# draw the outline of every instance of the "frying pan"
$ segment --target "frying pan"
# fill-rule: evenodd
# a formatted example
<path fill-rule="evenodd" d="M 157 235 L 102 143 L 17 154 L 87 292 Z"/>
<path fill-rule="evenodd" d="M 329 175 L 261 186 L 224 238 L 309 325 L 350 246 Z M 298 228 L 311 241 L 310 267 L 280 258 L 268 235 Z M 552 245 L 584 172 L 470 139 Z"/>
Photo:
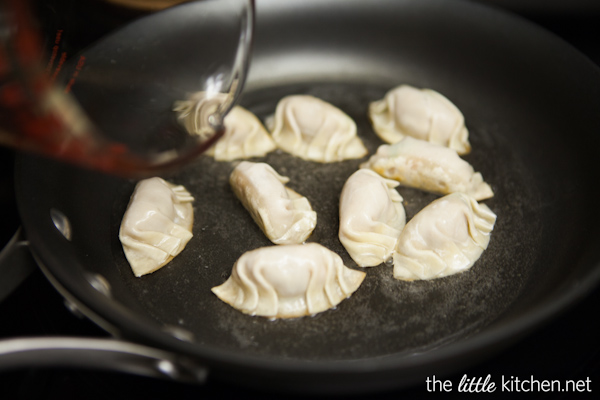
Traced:
<path fill-rule="evenodd" d="M 263 388 L 337 393 L 378 390 L 403 386 L 464 368 L 500 351 L 589 292 L 600 280 L 598 214 L 593 209 L 597 196 L 600 113 L 600 73 L 594 65 L 562 41 L 516 17 L 471 3 L 443 1 L 289 1 L 257 1 L 257 24 L 252 65 L 241 104 L 263 119 L 272 113 L 279 98 L 291 93 L 313 94 L 338 106 L 356 121 L 359 134 L 372 154 L 381 142 L 372 131 L 366 113 L 368 102 L 381 98 L 387 90 L 402 83 L 439 90 L 464 112 L 473 150 L 466 158 L 494 188 L 495 197 L 484 202 L 499 216 L 489 246 L 471 270 L 458 275 L 430 281 L 404 282 L 393 280 L 390 266 L 371 267 L 361 288 L 335 309 L 310 317 L 276 321 L 244 315 L 218 300 L 209 290 L 227 278 L 236 259 L 247 250 L 270 244 L 229 189 L 227 179 L 235 163 L 216 162 L 204 155 L 183 170 L 164 176 L 172 182 L 185 185 L 195 197 L 193 239 L 171 263 L 151 275 L 135 279 L 129 268 L 118 239 L 119 225 L 135 183 L 31 156 L 19 157 L 16 170 L 17 198 L 25 232 L 38 263 L 57 289 L 91 319 L 125 342 L 112 341 L 120 345 L 155 349 L 158 368 L 178 379 L 186 366 L 200 378 L 205 376 Z M 309 240 L 318 242 L 338 253 L 349 267 L 357 268 L 337 239 L 337 204 L 344 181 L 364 159 L 330 164 L 309 163 L 276 150 L 262 159 L 291 180 L 289 186 L 308 197 L 318 215 L 318 226 Z M 402 187 L 408 219 L 437 196 Z M 80 97 L 93 100 L 88 83 L 98 78 L 90 65 L 73 89 Z M 121 86 L 112 85 L 103 89 L 118 102 Z M 103 43 L 86 51 L 91 59 Z M 170 355 L 169 363 L 160 363 L 160 355 Z"/>

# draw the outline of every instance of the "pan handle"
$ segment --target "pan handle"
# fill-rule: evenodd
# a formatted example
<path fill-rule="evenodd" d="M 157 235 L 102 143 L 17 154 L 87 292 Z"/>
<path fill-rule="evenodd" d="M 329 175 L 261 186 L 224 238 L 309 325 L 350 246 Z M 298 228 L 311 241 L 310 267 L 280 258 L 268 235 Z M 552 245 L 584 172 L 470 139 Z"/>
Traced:
<path fill-rule="evenodd" d="M 12 369 L 31 367 L 73 367 L 115 371 L 198 384 L 206 381 L 208 370 L 186 357 L 165 351 L 113 338 L 49 337 L 8 338 L 0 341 L 0 372 Z M 0 302 L 19 286 L 38 266 L 31 254 L 28 243 L 20 227 L 0 253 Z"/>
<path fill-rule="evenodd" d="M 34 366 L 39 367 L 71 367 L 95 369 L 129 373 L 154 378 L 172 379 L 180 382 L 197 383 L 205 383 L 208 373 L 208 369 L 197 365 L 190 359 L 157 349 L 129 342 L 108 338 L 52 337 L 31 337 L 0 340 L 0 371 Z"/>

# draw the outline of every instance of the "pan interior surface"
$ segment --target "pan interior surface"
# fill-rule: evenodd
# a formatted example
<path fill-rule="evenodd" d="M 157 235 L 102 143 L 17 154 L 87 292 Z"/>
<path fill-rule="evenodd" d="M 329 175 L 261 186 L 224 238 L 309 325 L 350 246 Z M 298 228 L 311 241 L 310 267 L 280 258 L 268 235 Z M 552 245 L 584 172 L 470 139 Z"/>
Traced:
<path fill-rule="evenodd" d="M 194 236 L 182 253 L 161 270 L 141 278 L 134 278 L 117 240 L 113 240 L 112 252 L 124 282 L 150 315 L 163 323 L 181 327 L 193 333 L 201 343 L 262 356 L 317 360 L 353 359 L 422 350 L 467 336 L 497 318 L 518 296 L 532 268 L 518 253 L 504 251 L 520 244 L 534 249 L 540 247 L 536 221 L 520 221 L 517 213 L 511 211 L 503 197 L 507 196 L 527 210 L 536 194 L 530 190 L 527 180 L 513 171 L 518 165 L 499 169 L 492 161 L 502 158 L 502 151 L 509 152 L 501 143 L 489 147 L 478 141 L 476 131 L 473 136 L 474 152 L 466 158 L 494 185 L 497 196 L 486 203 L 500 216 L 489 247 L 471 271 L 446 278 L 429 281 L 404 282 L 393 279 L 391 266 L 385 265 L 367 269 L 367 277 L 358 291 L 334 309 L 315 316 L 289 320 L 273 320 L 245 315 L 219 300 L 209 289 L 227 280 L 236 260 L 245 252 L 259 247 L 272 245 L 234 195 L 227 180 L 236 162 L 217 162 L 205 155 L 184 172 L 172 177 L 171 182 L 185 185 L 195 198 Z M 305 161 L 281 151 L 276 151 L 263 158 L 254 160 L 268 163 L 281 174 L 290 178 L 289 187 L 308 198 L 318 217 L 317 227 L 308 241 L 320 243 L 340 255 L 347 266 L 359 269 L 338 240 L 338 206 L 341 189 L 346 180 L 366 158 L 326 164 Z M 357 122 L 359 134 L 372 154 L 382 142 L 372 131 L 365 110 L 367 104 L 382 97 L 387 88 L 370 85 L 319 82 L 272 88 L 247 93 L 244 98 L 246 107 L 264 119 L 284 94 L 309 94 L 330 102 L 346 112 Z M 438 196 L 408 188 L 399 188 L 409 219 Z M 117 239 L 119 226 L 132 186 L 127 184 L 112 216 L 112 237 Z M 504 187 L 501 174 L 513 175 L 511 187 Z M 518 227 L 524 236 L 514 236 L 511 227 Z"/>
<path fill-rule="evenodd" d="M 386 91 L 401 83 L 438 90 L 456 104 L 465 116 L 473 151 L 464 157 L 490 183 L 496 195 L 485 202 L 498 216 L 488 249 L 468 272 L 440 279 L 410 282 L 394 280 L 391 266 L 383 265 L 368 269 L 366 279 L 356 293 L 333 309 L 311 317 L 276 321 L 245 315 L 220 301 L 209 289 L 226 281 L 236 260 L 246 251 L 271 244 L 233 194 L 227 181 L 235 163 L 217 162 L 204 155 L 184 170 L 164 178 L 185 186 L 195 198 L 193 237 L 183 252 L 159 271 L 137 279 L 133 276 L 118 240 L 119 225 L 135 183 L 33 158 L 21 158 L 18 194 L 24 225 L 37 253 L 57 280 L 103 318 L 147 342 L 156 326 L 175 328 L 187 334 L 189 342 L 178 348 L 205 358 L 207 349 L 264 360 L 341 361 L 393 356 L 402 359 L 491 333 L 502 339 L 502 324 L 532 320 L 537 309 L 598 280 L 597 230 L 598 216 L 591 213 L 600 171 L 596 165 L 600 119 L 594 105 L 600 103 L 600 74 L 584 58 L 551 36 L 515 18 L 462 2 L 428 1 L 381 2 L 377 8 L 369 2 L 266 2 L 258 2 L 258 22 L 253 65 L 241 104 L 263 120 L 274 112 L 277 101 L 287 94 L 310 94 L 334 104 L 353 118 L 371 155 L 382 142 L 373 132 L 366 113 L 369 102 L 382 98 Z M 338 240 L 338 202 L 343 183 L 366 158 L 329 164 L 306 162 L 278 150 L 261 159 L 290 180 L 288 186 L 307 197 L 318 215 L 317 227 L 308 242 L 319 242 L 340 255 L 347 266 L 358 269 Z M 408 220 L 438 196 L 401 186 Z M 69 243 L 56 232 L 48 218 L 50 208 L 59 210 L 71 220 L 73 237 Z M 91 292 L 84 278 L 90 273 L 102 275 L 111 285 L 111 299 Z"/>

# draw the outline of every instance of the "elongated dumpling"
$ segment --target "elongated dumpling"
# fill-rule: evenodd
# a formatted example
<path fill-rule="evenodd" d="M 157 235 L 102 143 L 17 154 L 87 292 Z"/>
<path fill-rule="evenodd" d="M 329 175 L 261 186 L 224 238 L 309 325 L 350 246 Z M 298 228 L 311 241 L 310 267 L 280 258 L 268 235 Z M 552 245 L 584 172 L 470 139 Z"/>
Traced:
<path fill-rule="evenodd" d="M 339 239 L 354 261 L 361 267 L 369 267 L 378 265 L 391 258 L 396 246 L 399 235 L 406 222 L 405 210 L 402 204 L 403 199 L 394 188 L 400 184 L 396 181 L 383 178 L 372 170 L 360 169 L 348 178 L 341 193 L 339 214 L 340 218 Z"/>
<path fill-rule="evenodd" d="M 327 163 L 364 157 L 368 152 L 361 140 L 357 135 L 357 128 L 355 122 L 346 114 L 331 104 L 312 96 L 306 95 L 294 95 L 285 97 L 279 101 L 274 116 L 266 121 L 268 127 L 277 146 L 287 152 L 306 160 Z"/>
<path fill-rule="evenodd" d="M 450 275 L 469 269 L 487 248 L 496 219 L 496 215 L 484 204 L 480 204 L 473 198 L 461 193 L 453 193 L 434 201 L 424 208 L 407 223 L 400 236 L 394 257 L 394 278 L 404 280 L 431 279 Z"/>
<path fill-rule="evenodd" d="M 288 182 L 289 178 L 279 175 L 269 164 L 243 161 L 233 171 L 230 176 L 230 184 L 235 194 L 252 216 L 254 220 L 273 243 L 278 244 L 296 244 L 303 243 L 310 235 L 316 226 L 317 216 L 313 210 L 307 198 L 288 188 L 284 184 Z"/>
<path fill-rule="evenodd" d="M 394 145 L 383 145 L 379 147 L 376 154 L 360 167 L 370 168 L 384 177 L 397 180 L 403 185 L 441 194 L 447 194 L 457 192 L 465 193 L 473 197 L 478 201 L 493 197 L 493 192 L 491 188 L 483 179 L 481 173 L 475 171 L 469 163 L 459 157 L 455 150 L 442 146 L 409 137 L 406 137 Z"/>
<path fill-rule="evenodd" d="M 319 313 L 335 306 L 356 291 L 365 277 L 365 273 L 347 268 L 337 254 L 317 243 L 311 243 L 302 245 L 290 245 L 265 247 L 247 252 L 240 257 L 233 267 L 232 274 L 225 283 L 211 289 L 219 298 L 233 307 L 247 314 L 276 318 L 292 318 Z"/>
<path fill-rule="evenodd" d="M 459 154 L 467 154 L 471 148 L 468 138 L 468 131 L 465 126 L 463 114 L 451 101 L 436 91 L 429 89 L 420 89 L 407 85 L 400 85 L 387 93 L 383 99 L 373 102 L 369 106 L 369 115 L 376 133 L 387 143 L 396 143 L 404 137 L 409 136 L 422 140 L 452 148 Z"/>
<path fill-rule="evenodd" d="M 225 130 L 224 135 L 205 153 L 214 156 L 215 160 L 222 161 L 229 161 L 253 157 L 261 157 L 276 149 L 275 143 L 258 118 L 249 111 L 240 106 L 235 106 L 227 115 L 224 120 Z"/>
<path fill-rule="evenodd" d="M 121 223 L 119 236 L 126 257 L 134 273 L 138 277 L 155 271 L 166 264 L 181 252 L 192 237 L 193 213 L 192 201 L 194 200 L 190 193 L 182 186 L 172 184 L 158 177 L 141 181 L 137 184 Z"/>

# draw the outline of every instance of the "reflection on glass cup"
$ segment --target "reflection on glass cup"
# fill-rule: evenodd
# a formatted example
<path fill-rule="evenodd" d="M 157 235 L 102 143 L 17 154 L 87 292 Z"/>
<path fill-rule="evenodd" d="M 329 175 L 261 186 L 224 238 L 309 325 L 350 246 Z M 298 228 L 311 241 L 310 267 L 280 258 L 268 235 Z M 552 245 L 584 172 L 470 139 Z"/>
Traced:
<path fill-rule="evenodd" d="M 214 0 L 192 1 L 170 0 L 82 0 L 73 3 L 100 6 L 105 14 L 111 16 L 110 30 L 71 55 L 64 44 L 86 27 L 85 16 L 76 13 L 51 15 L 45 20 L 35 15 L 43 1 L 0 0 L 0 144 L 53 157 L 87 167 L 123 175 L 139 175 L 183 164 L 208 148 L 222 133 L 223 119 L 241 93 L 247 70 L 254 20 L 254 0 Z M 67 27 L 60 26 L 60 19 L 73 22 Z"/>

